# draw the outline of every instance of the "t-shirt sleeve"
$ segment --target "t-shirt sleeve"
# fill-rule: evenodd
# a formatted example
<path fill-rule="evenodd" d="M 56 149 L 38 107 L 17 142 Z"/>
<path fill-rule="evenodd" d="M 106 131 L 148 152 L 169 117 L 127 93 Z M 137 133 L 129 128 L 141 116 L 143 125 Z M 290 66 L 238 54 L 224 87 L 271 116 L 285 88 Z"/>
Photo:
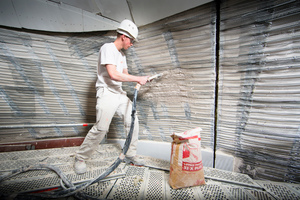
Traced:
<path fill-rule="evenodd" d="M 116 61 L 115 56 L 112 49 L 111 50 L 110 45 L 105 45 L 101 48 L 100 53 L 100 58 L 101 60 L 100 64 L 103 65 L 110 64 L 117 65 Z"/>

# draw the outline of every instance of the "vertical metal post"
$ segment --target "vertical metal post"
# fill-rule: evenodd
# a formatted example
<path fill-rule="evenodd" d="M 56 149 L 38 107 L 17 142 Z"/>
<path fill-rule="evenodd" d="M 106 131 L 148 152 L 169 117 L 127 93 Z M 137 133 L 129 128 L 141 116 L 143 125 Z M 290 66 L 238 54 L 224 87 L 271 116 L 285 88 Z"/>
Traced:
<path fill-rule="evenodd" d="M 213 162 L 213 168 L 215 168 L 216 153 L 217 147 L 217 132 L 218 112 L 218 103 L 219 83 L 219 60 L 220 40 L 220 8 L 221 0 L 215 0 L 215 7 L 216 11 L 215 16 L 216 14 L 215 32 L 216 30 L 215 37 L 215 81 L 215 101 L 214 120 L 214 141 Z"/>

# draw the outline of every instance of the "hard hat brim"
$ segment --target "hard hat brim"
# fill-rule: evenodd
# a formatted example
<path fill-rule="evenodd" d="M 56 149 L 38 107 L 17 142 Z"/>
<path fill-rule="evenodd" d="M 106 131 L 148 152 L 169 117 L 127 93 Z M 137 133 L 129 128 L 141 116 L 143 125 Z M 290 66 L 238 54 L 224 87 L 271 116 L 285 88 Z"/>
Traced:
<path fill-rule="evenodd" d="M 119 28 L 118 27 L 117 32 L 126 36 L 132 39 L 134 39 L 134 42 L 138 42 L 138 39 L 133 37 L 133 36 L 126 31 Z"/>

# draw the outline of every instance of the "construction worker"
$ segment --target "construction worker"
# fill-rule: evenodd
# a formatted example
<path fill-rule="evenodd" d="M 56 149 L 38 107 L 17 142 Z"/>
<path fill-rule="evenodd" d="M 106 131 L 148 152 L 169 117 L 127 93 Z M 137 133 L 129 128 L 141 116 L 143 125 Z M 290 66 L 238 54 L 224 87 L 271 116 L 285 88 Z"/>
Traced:
<path fill-rule="evenodd" d="M 133 42 L 137 40 L 138 32 L 137 26 L 131 20 L 123 20 L 117 30 L 117 39 L 112 43 L 106 43 L 100 48 L 98 60 L 96 89 L 97 88 L 96 122 L 92 128 L 90 129 L 78 151 L 76 152 L 74 169 L 77 174 L 81 174 L 86 172 L 86 164 L 85 162 L 91 155 L 108 132 L 111 121 L 115 113 L 116 113 L 123 119 L 126 132 L 128 133 L 130 129 L 131 121 L 132 102 L 127 96 L 125 91 L 122 88 L 122 82 L 135 82 L 143 85 L 148 81 L 148 76 L 133 76 L 128 73 L 126 58 L 124 54 L 121 50 L 124 49 L 126 50 L 133 45 Z M 138 120 L 136 116 L 131 144 L 125 157 L 126 162 L 130 162 L 136 165 L 143 165 L 143 159 L 136 154 L 136 149 L 138 140 L 139 126 Z"/>

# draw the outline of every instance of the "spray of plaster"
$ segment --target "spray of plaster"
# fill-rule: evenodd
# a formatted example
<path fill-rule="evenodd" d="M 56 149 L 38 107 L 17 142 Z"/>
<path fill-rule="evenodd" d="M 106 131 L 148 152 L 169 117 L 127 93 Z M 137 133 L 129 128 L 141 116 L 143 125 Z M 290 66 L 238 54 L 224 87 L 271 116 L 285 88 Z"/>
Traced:
<path fill-rule="evenodd" d="M 186 75 L 185 70 L 181 69 L 176 69 L 172 70 L 168 70 L 163 72 L 163 76 L 148 83 L 144 86 L 142 88 L 139 93 L 139 98 L 141 98 L 157 102 L 165 102 L 174 103 L 186 101 L 189 96 L 189 92 L 191 91 L 191 88 L 186 85 L 186 81 L 189 77 Z"/>

